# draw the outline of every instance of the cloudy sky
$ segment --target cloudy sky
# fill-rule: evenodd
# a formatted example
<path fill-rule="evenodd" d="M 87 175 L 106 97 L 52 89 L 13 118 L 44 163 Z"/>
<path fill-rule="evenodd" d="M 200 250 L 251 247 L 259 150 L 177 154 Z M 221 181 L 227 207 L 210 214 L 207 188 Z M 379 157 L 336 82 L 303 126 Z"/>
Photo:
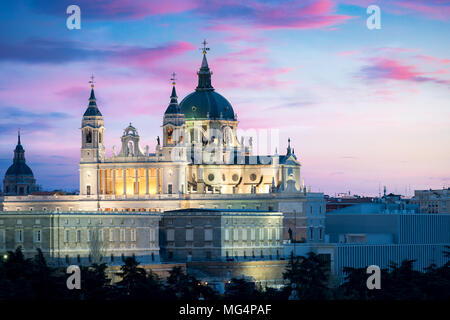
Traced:
<path fill-rule="evenodd" d="M 171 88 L 169 77 L 174 70 L 178 75 L 177 90 L 180 100 L 196 87 L 196 73 L 201 61 L 200 43 L 206 38 L 209 43 L 208 61 L 212 70 L 214 87 L 232 103 L 243 130 L 280 130 L 279 153 L 284 152 L 289 136 L 302 165 L 302 177 L 313 190 L 331 194 L 350 191 L 357 194 L 377 195 L 381 186 L 386 185 L 389 191 L 405 194 L 415 189 L 450 187 L 450 51 L 449 32 L 450 2 L 442 0 L 384 1 L 329 0 L 305 1 L 170 0 L 162 1 L 88 0 L 34 1 L 2 1 L 0 5 L 0 174 L 1 178 L 12 161 L 18 127 L 21 129 L 27 160 L 40 184 L 46 189 L 62 188 L 68 190 L 77 189 L 81 117 L 88 104 L 90 74 L 95 74 L 98 105 L 105 118 L 107 151 L 120 144 L 121 131 L 131 122 L 140 132 L 142 149 L 148 144 L 152 151 L 161 132 L 162 115 L 169 102 Z M 67 7 L 76 3 L 81 9 L 81 30 L 70 30 L 66 27 Z M 381 8 L 381 30 L 368 30 L 366 8 L 373 3 Z"/>

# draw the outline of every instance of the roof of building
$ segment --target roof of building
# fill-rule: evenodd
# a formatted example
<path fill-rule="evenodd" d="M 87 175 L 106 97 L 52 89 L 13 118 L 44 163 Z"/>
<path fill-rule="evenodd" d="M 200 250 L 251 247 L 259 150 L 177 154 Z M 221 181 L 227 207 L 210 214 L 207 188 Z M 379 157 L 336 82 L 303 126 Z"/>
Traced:
<path fill-rule="evenodd" d="M 331 211 L 327 212 L 327 215 L 352 214 L 388 214 L 413 213 L 418 213 L 418 206 L 411 204 L 379 203 L 360 203 Z"/>
<path fill-rule="evenodd" d="M 164 211 L 164 213 L 168 213 L 187 212 L 240 212 L 245 213 L 247 212 L 260 213 L 275 212 L 273 211 L 264 210 L 246 209 L 222 209 L 216 208 L 218 209 L 202 208 L 188 208 L 184 209 L 180 209 Z"/>
<path fill-rule="evenodd" d="M 175 85 L 173 85 L 172 92 L 170 98 L 170 102 L 165 112 L 166 116 L 168 114 L 180 114 L 181 112 L 178 102 L 177 97 L 178 99 L 176 92 Z"/>
<path fill-rule="evenodd" d="M 201 67 L 198 73 L 198 85 L 194 92 L 185 97 L 181 102 L 180 105 L 181 112 L 185 115 L 186 120 L 214 119 L 221 120 L 228 120 L 235 121 L 235 116 L 233 108 L 228 100 L 214 90 L 211 84 L 211 75 L 212 75 L 207 62 L 206 55 L 204 53 Z"/>
<path fill-rule="evenodd" d="M 21 144 L 20 136 L 20 132 L 19 131 L 18 138 L 18 142 L 16 147 L 14 151 L 14 158 L 13 163 L 8 169 L 5 174 L 5 177 L 22 176 L 29 176 L 33 177 L 33 172 L 25 162 L 25 157 L 24 155 L 25 151 Z"/>
<path fill-rule="evenodd" d="M 91 89 L 91 93 L 90 95 L 88 108 L 86 110 L 83 116 L 102 116 L 102 115 L 96 104 L 96 100 L 93 87 Z"/>

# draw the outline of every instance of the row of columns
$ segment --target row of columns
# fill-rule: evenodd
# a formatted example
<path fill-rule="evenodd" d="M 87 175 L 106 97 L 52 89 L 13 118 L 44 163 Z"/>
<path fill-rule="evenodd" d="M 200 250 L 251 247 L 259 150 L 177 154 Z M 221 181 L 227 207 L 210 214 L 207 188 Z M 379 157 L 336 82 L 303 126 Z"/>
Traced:
<path fill-rule="evenodd" d="M 116 169 L 99 169 L 98 180 L 98 186 L 101 182 L 101 189 L 99 190 L 99 194 L 106 195 L 106 188 L 107 170 L 112 170 L 112 194 L 117 195 L 116 188 Z M 161 185 L 160 181 L 162 176 L 160 172 L 161 168 L 156 168 L 156 193 L 161 195 Z M 139 192 L 138 169 L 141 168 L 135 168 L 135 184 L 134 193 L 136 196 Z M 127 168 L 123 168 L 123 179 L 122 188 L 123 186 L 122 194 L 126 196 L 126 183 L 127 173 L 126 175 Z M 145 172 L 146 190 L 145 194 L 148 195 L 149 193 L 149 168 L 145 168 Z"/>

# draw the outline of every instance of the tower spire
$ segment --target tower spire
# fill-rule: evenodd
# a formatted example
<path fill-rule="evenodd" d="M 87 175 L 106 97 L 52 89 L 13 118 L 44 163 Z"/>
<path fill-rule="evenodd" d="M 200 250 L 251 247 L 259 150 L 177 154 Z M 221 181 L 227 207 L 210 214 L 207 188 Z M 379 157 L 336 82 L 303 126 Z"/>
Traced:
<path fill-rule="evenodd" d="M 200 69 L 197 73 L 198 75 L 198 85 L 196 89 L 196 91 L 210 91 L 214 90 L 214 89 L 211 84 L 211 77 L 212 73 L 209 68 L 206 56 L 207 51 L 211 49 L 205 45 L 207 45 L 207 43 L 205 39 L 202 43 L 203 47 L 199 49 L 202 50 L 203 55 L 202 62 Z"/>
<path fill-rule="evenodd" d="M 291 153 L 291 148 L 290 143 L 291 139 L 289 137 L 288 139 L 288 144 L 287 151 L 287 155 L 290 155 Z"/>
<path fill-rule="evenodd" d="M 20 127 L 18 130 L 18 145 L 21 145 L 20 131 Z"/>
<path fill-rule="evenodd" d="M 84 114 L 84 116 L 102 116 L 102 115 L 96 104 L 96 99 L 94 91 L 94 82 L 95 84 L 94 77 L 93 73 L 90 78 L 91 80 L 87 83 L 90 83 L 91 89 L 88 107 Z"/>

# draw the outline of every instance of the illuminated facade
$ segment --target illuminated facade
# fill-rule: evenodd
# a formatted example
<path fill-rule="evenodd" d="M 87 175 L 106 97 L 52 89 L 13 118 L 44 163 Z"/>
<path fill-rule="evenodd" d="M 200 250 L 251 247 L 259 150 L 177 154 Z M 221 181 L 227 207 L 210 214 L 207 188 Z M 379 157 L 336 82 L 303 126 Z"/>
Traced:
<path fill-rule="evenodd" d="M 120 150 L 113 148 L 111 156 L 106 156 L 104 140 L 106 128 L 102 113 L 97 105 L 93 83 L 88 106 L 83 116 L 81 126 L 80 195 L 42 195 L 6 196 L 0 203 L 4 211 L 69 212 L 164 212 L 170 210 L 194 208 L 203 209 L 238 209 L 277 212 L 283 213 L 283 226 L 282 239 L 289 240 L 322 242 L 324 230 L 325 206 L 323 193 L 313 193 L 301 184 L 300 163 L 289 143 L 285 153 L 260 156 L 251 154 L 253 147 L 251 137 L 246 140 L 237 136 L 238 120 L 233 108 L 226 98 L 216 92 L 211 83 L 211 74 L 204 50 L 201 67 L 198 73 L 198 84 L 194 92 L 187 95 L 179 104 L 174 81 L 170 101 L 162 120 L 162 136 L 153 152 L 147 147 L 141 149 L 139 131 L 130 123 L 123 131 Z"/>

